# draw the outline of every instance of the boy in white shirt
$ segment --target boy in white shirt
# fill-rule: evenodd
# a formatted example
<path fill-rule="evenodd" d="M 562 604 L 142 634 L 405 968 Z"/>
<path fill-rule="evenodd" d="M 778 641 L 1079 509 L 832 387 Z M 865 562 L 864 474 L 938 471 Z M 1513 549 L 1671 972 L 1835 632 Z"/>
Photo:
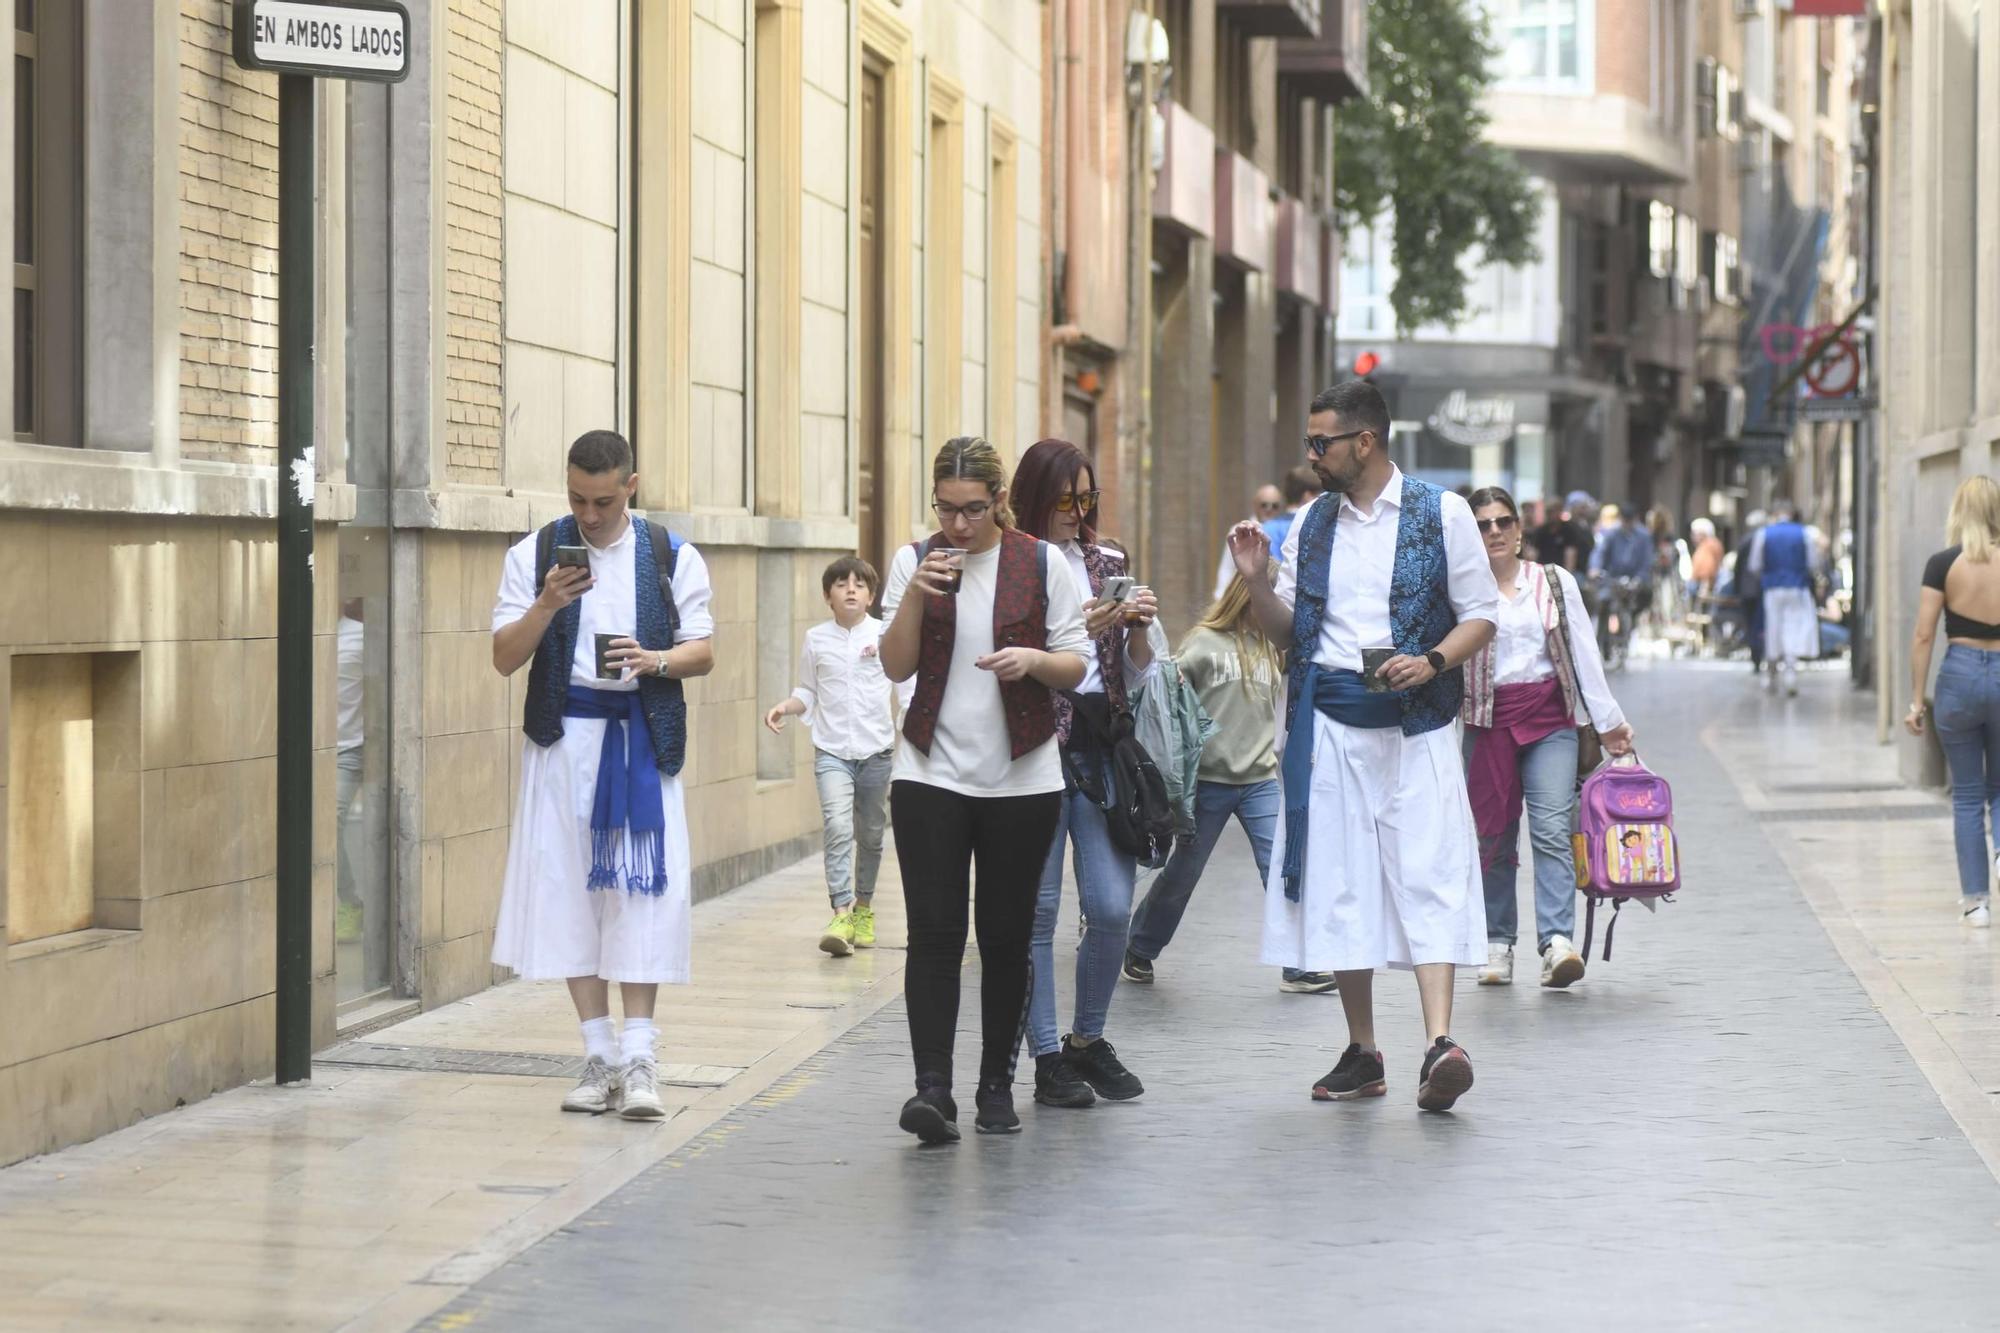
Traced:
<path fill-rule="evenodd" d="M 847 555 L 831 563 L 822 574 L 823 593 L 834 617 L 807 630 L 801 656 L 798 686 L 788 698 L 768 711 L 764 724 L 775 734 L 781 734 L 788 716 L 804 716 L 815 743 L 814 769 L 822 807 L 825 867 L 833 915 L 818 943 L 821 950 L 837 958 L 877 943 L 872 903 L 882 851 L 895 738 L 892 698 L 899 692 L 884 673 L 878 653 L 882 622 L 868 613 L 880 583 L 877 573 L 865 560 Z"/>

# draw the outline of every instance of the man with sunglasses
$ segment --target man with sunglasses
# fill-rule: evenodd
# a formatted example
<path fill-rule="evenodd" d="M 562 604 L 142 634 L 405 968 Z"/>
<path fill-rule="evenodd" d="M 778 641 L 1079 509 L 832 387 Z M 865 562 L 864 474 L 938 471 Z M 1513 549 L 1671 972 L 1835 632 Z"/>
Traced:
<path fill-rule="evenodd" d="M 1462 664 L 1492 640 L 1498 617 L 1498 589 L 1471 510 L 1462 498 L 1402 474 L 1388 456 L 1390 417 L 1379 390 L 1360 380 L 1323 390 L 1310 404 L 1305 453 L 1326 491 L 1290 528 L 1275 587 L 1258 578 L 1269 557 L 1269 539 L 1256 524 L 1238 524 L 1229 543 L 1265 631 L 1291 648 L 1279 775 L 1285 810 L 1267 890 L 1264 963 L 1336 974 L 1350 1040 L 1337 1066 L 1312 1087 L 1316 1101 L 1383 1096 L 1387 1078 L 1373 1028 L 1372 975 L 1383 965 L 1415 970 L 1427 1033 L 1416 1101 L 1423 1110 L 1448 1110 L 1472 1084 L 1472 1062 L 1449 1035 L 1454 968 L 1485 963 L 1485 921 L 1476 838 L 1453 724 L 1463 699 Z"/>
<path fill-rule="evenodd" d="M 1267 483 L 1258 488 L 1253 497 L 1252 513 L 1253 521 L 1262 523 L 1278 517 L 1285 509 L 1284 495 L 1277 486 Z M 1220 601 L 1235 573 L 1234 562 L 1225 533 L 1225 541 L 1221 555 L 1212 599 Z"/>

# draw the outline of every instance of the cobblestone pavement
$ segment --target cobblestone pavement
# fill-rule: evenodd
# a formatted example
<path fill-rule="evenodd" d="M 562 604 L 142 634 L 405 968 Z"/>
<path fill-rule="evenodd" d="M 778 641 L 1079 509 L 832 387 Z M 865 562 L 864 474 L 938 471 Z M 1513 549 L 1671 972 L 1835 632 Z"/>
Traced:
<path fill-rule="evenodd" d="M 427 1327 L 553 1329 L 606 1320 L 680 1329 L 1242 1328 L 1302 1322 L 1412 1329 L 1536 1326 L 1618 1329 L 1991 1328 L 2000 1251 L 2000 1189 L 1814 918 L 1763 829 L 1696 734 L 1718 676 L 1698 668 L 1643 664 L 1615 683 L 1651 764 L 1674 780 L 1690 887 L 1656 916 L 1628 912 L 1614 954 L 1572 992 L 1460 987 L 1455 1032 L 1475 1057 L 1479 1081 L 1455 1115 L 1420 1116 L 1413 1104 L 1422 1033 L 1410 978 L 1380 978 L 1380 1034 L 1391 1059 L 1389 1097 L 1353 1105 L 1313 1104 L 1307 1091 L 1344 1041 L 1337 998 L 1281 995 L 1255 958 L 1256 884 L 1240 837 L 1223 843 L 1154 988 L 1121 987 L 1108 1033 L 1150 1090 L 1140 1101 L 1081 1112 L 1038 1109 L 1017 1089 L 1027 1130 L 1012 1139 L 968 1135 L 957 1147 L 920 1151 L 894 1124 L 910 1078 L 900 1000 L 575 1221 L 478 1283 Z M 961 1053 L 975 1049 L 976 1005 L 967 1004 Z"/>

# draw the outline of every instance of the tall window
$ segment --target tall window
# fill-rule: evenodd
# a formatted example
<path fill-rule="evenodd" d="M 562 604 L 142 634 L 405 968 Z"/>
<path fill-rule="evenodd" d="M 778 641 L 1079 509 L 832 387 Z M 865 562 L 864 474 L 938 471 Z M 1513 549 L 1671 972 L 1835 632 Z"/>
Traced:
<path fill-rule="evenodd" d="M 78 443 L 80 409 L 79 372 L 82 357 L 80 275 L 82 125 L 79 6 L 59 0 L 15 0 L 14 269 L 14 437 L 64 445 Z"/>
<path fill-rule="evenodd" d="M 1500 78 L 1507 83 L 1586 89 L 1589 82 L 1589 47 L 1593 0 L 1487 0 L 1495 38 L 1501 49 Z"/>

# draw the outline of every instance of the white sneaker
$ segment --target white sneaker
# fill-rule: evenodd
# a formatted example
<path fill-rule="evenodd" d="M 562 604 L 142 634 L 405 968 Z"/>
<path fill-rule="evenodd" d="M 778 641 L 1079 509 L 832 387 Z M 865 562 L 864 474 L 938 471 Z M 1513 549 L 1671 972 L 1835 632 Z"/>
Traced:
<path fill-rule="evenodd" d="M 1585 961 L 1577 952 L 1572 942 L 1566 936 L 1554 935 L 1542 953 L 1543 967 L 1541 985 L 1550 988 L 1566 988 L 1583 977 L 1585 970 Z"/>
<path fill-rule="evenodd" d="M 657 1090 L 657 1067 L 654 1058 L 641 1056 L 630 1060 L 623 1068 L 621 1078 L 623 1091 L 621 1113 L 624 1118 L 632 1120 L 657 1119 L 664 1117 L 665 1112 Z"/>
<path fill-rule="evenodd" d="M 1510 985 L 1513 978 L 1514 949 L 1512 945 L 1490 942 L 1488 962 L 1478 975 L 1478 985 Z"/>
<path fill-rule="evenodd" d="M 1986 929 L 1990 927 L 1989 900 L 1985 897 L 1962 899 L 1961 921 L 1966 926 L 1975 929 Z"/>
<path fill-rule="evenodd" d="M 620 1083 L 618 1071 L 600 1057 L 592 1056 L 588 1060 L 579 1083 L 562 1101 L 562 1111 L 601 1115 L 617 1106 Z"/>

